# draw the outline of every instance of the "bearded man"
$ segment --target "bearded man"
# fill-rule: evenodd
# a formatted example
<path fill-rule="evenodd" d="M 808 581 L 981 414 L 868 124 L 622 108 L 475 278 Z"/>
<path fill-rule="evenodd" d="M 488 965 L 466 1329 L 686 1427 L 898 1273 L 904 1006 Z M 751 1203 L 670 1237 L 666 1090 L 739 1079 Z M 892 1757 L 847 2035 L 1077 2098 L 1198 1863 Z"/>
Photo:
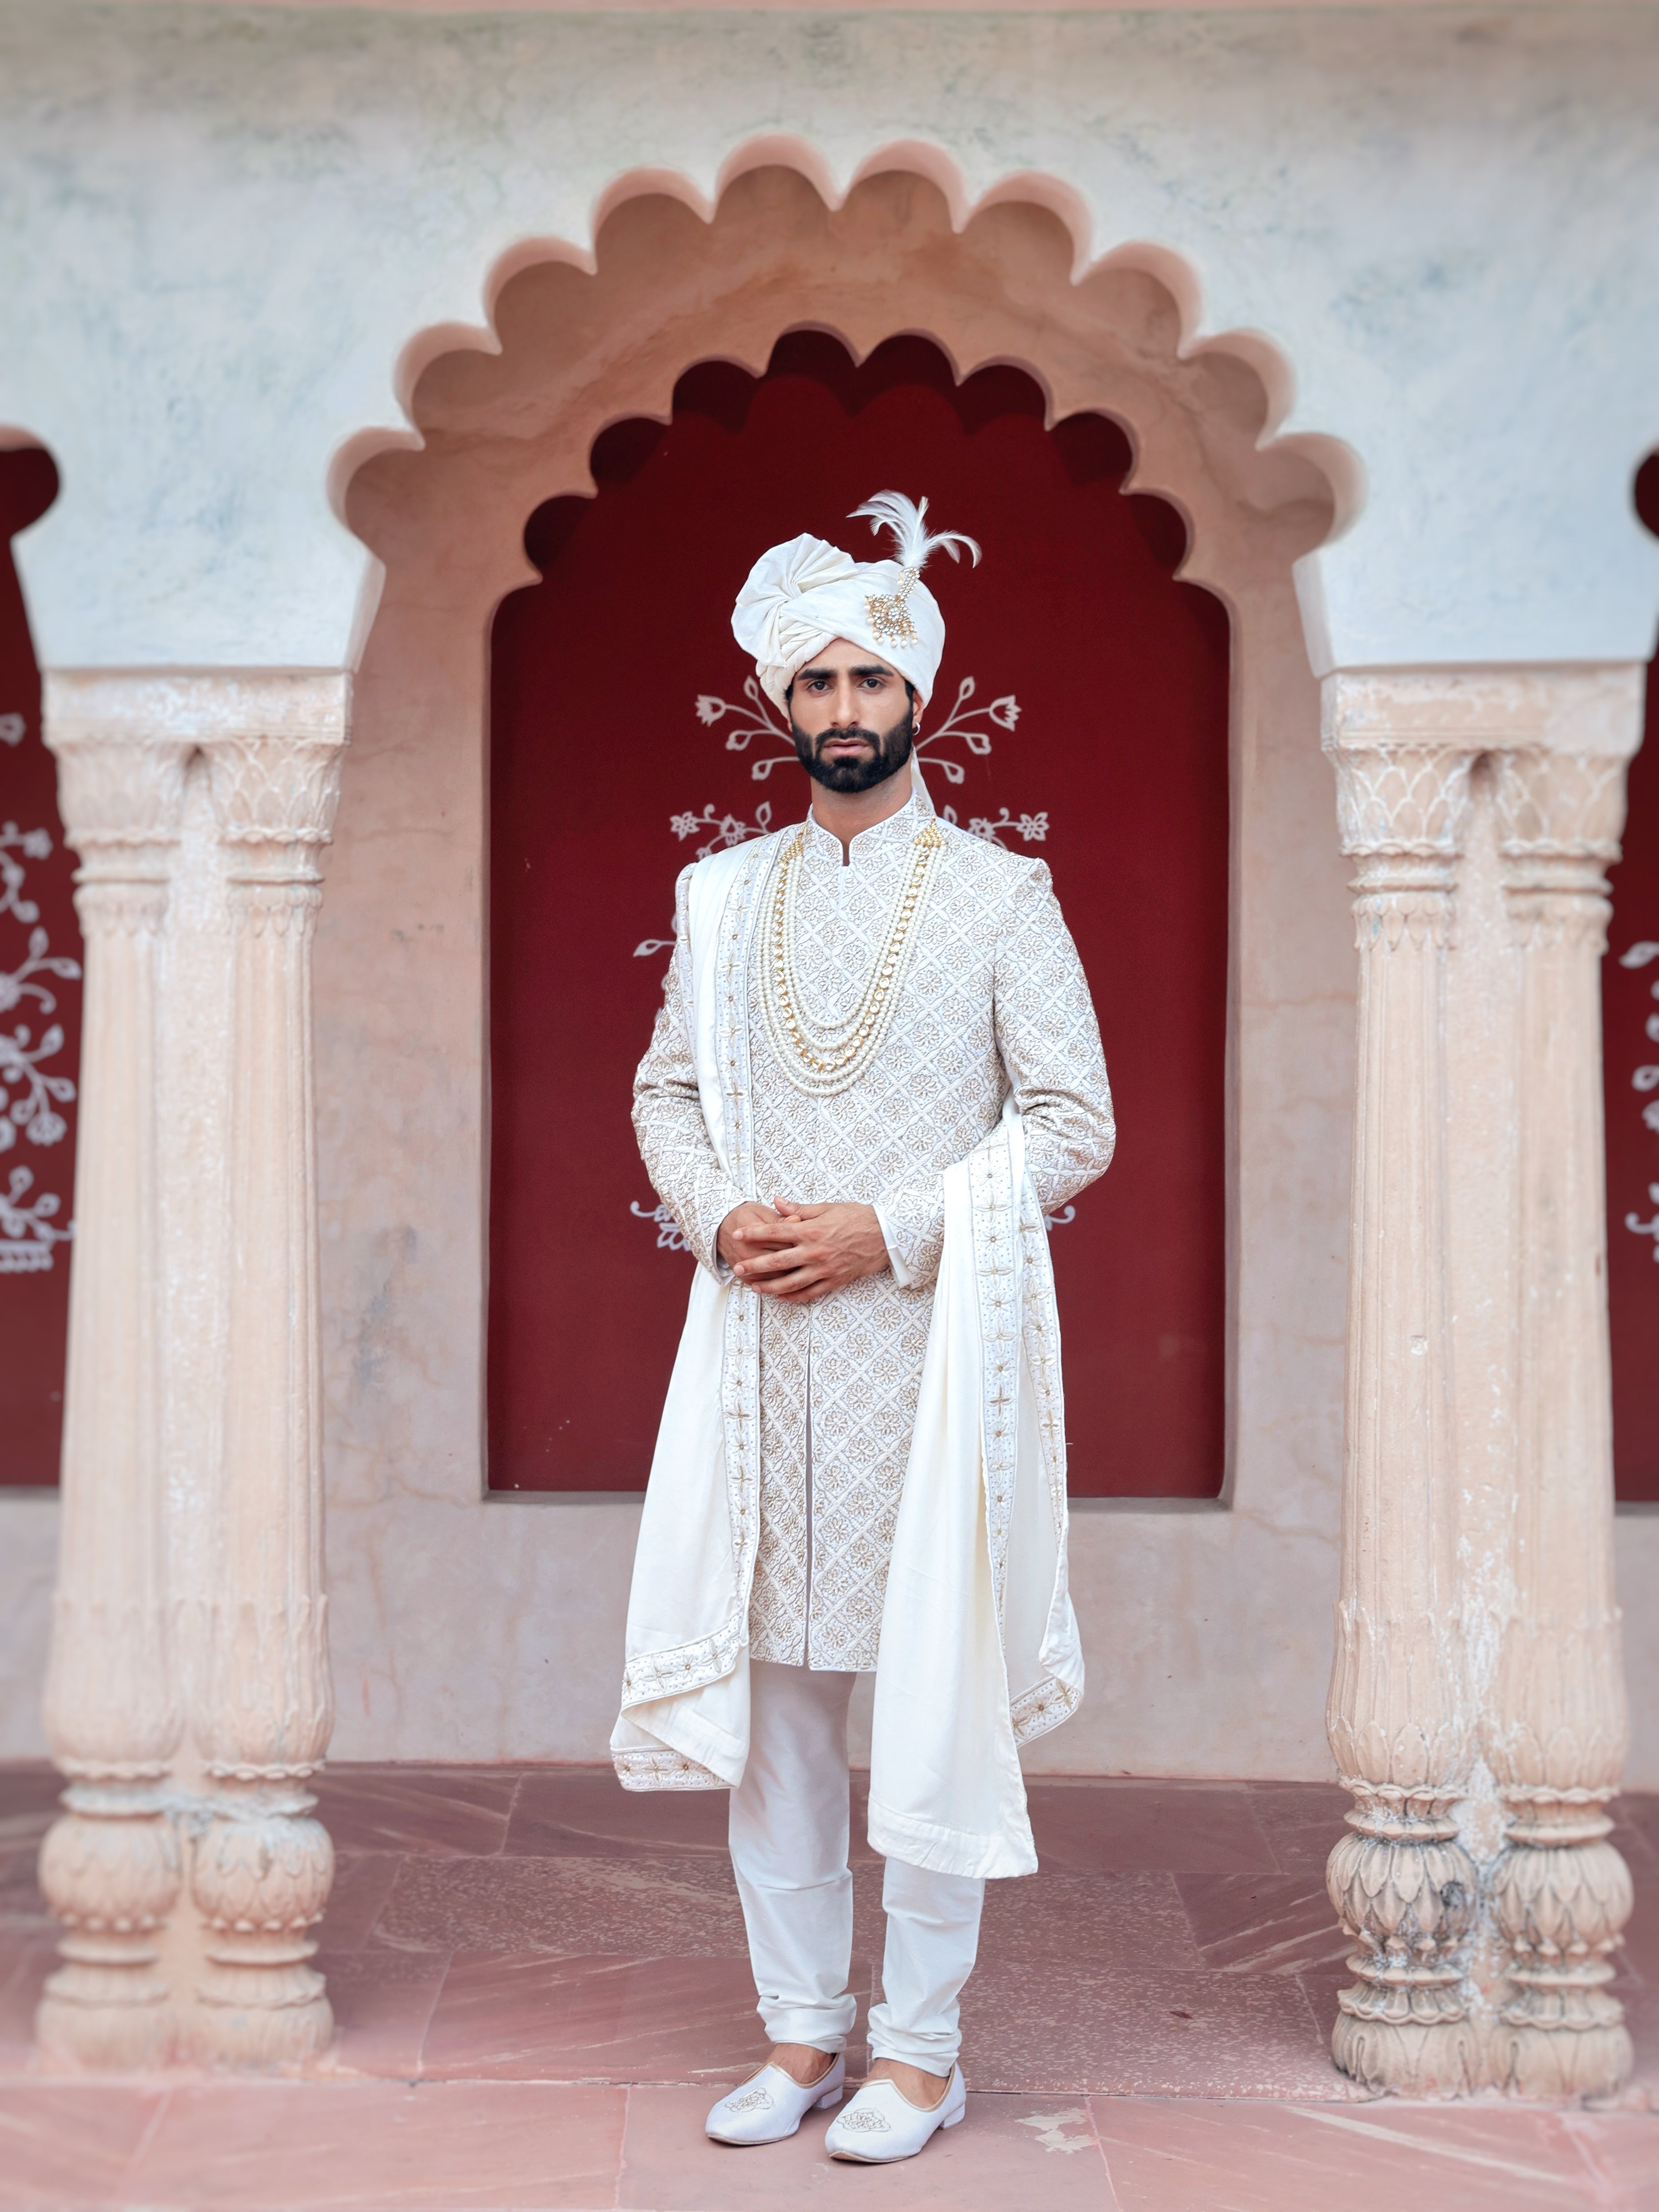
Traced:
<path fill-rule="evenodd" d="M 813 796 L 805 822 L 707 858 L 681 874 L 665 999 L 636 1080 L 635 1121 L 649 1178 L 699 1261 L 646 1498 L 630 1601 L 623 1700 L 611 1750 L 625 1787 L 729 1789 L 730 1845 L 771 2057 L 708 2114 L 708 2134 L 730 2144 L 777 2142 L 843 2095 L 853 1917 L 847 1711 L 856 1674 L 874 1670 L 869 1840 L 885 1856 L 883 2001 L 869 2012 L 870 2077 L 827 2132 L 833 2155 L 873 2163 L 909 2156 L 964 2112 L 957 2000 L 975 1960 L 985 1879 L 1036 1870 L 1017 1749 L 1076 1710 L 1083 1672 L 1066 1583 L 1064 1424 L 1046 1220 L 1107 1168 L 1115 1137 L 1106 1072 L 1087 985 L 1043 866 L 937 820 L 912 754 L 944 647 L 944 620 L 920 573 L 931 551 L 980 550 L 960 533 L 927 534 L 925 507 L 888 492 L 855 511 L 896 536 L 899 557 L 867 563 L 805 534 L 763 555 L 736 602 L 732 627 L 769 696 L 787 712 Z"/>

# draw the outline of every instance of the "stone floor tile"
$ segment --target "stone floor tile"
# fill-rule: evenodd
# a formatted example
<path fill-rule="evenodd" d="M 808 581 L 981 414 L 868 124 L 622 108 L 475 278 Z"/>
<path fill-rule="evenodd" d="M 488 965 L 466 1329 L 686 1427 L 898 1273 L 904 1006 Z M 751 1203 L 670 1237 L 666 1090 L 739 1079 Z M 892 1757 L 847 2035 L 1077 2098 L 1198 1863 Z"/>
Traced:
<path fill-rule="evenodd" d="M 427 2034 L 422 2066 L 428 2077 L 720 2082 L 741 2078 L 764 2057 L 767 2048 L 747 1959 L 574 1957 L 485 1954 L 458 1955 L 453 1961 Z M 854 1987 L 867 1993 L 871 1976 L 866 1964 L 855 1966 Z"/>
<path fill-rule="evenodd" d="M 1470 2212 L 1601 2212 L 1602 2203 L 1559 2114 L 1525 2109 L 1404 2106 L 1389 2100 L 1346 2110 L 1192 2100 L 1156 2105 L 1096 2098 L 1091 2106 L 1121 2212 L 1395 2212 L 1416 2200 Z"/>
<path fill-rule="evenodd" d="M 1340 1966 L 1352 1947 L 1340 1932 L 1320 1875 L 1240 1874 L 1176 1876 L 1176 1887 L 1204 1964 L 1228 1973 L 1292 1973 L 1319 1966 Z"/>
<path fill-rule="evenodd" d="M 390 1895 L 404 1858 L 402 1853 L 343 1854 L 337 1857 L 334 1879 L 319 1936 L 324 1949 L 334 1954 L 361 1948 L 373 1931 L 376 1919 Z"/>
<path fill-rule="evenodd" d="M 1175 1877 L 1161 1872 L 1076 1873 L 1052 1871 L 1036 1880 L 994 1881 L 987 1885 L 979 1954 L 981 1958 L 1096 1958 L 1129 1971 L 1199 1970 L 1203 1965 Z"/>
<path fill-rule="evenodd" d="M 436 1859 L 410 1856 L 376 1923 L 380 1939 L 424 1949 L 607 1952 L 627 1955 L 726 1956 L 746 1949 L 742 1918 L 729 1863 L 723 1856 L 670 1857 Z"/>
<path fill-rule="evenodd" d="M 1044 1871 L 1213 1873 L 1274 1869 L 1276 1863 L 1266 1836 L 1256 1826 L 1249 1791 L 1245 1784 L 1039 1777 L 1028 1781 L 1028 1797 L 1040 1866 Z"/>
<path fill-rule="evenodd" d="M 1247 1785 L 1256 1823 L 1267 1838 L 1277 1867 L 1285 1873 L 1322 1875 L 1332 1848 L 1346 1830 L 1346 1815 L 1354 1802 L 1350 1794 L 1334 1781 L 1319 1784 L 1253 1782 Z"/>
<path fill-rule="evenodd" d="M 521 1779 L 503 1850 L 507 1855 L 537 1857 L 726 1854 L 729 1795 L 724 1790 L 633 1792 L 623 1790 L 611 1765 L 548 1768 L 527 1771 Z"/>
<path fill-rule="evenodd" d="M 964 2064 L 969 2081 L 987 2089 L 1078 2094 L 1091 2091 L 1131 2096 L 1343 2097 L 1348 2092 L 1334 2068 L 1297 1979 L 1175 1972 L 1127 1973 L 1100 1960 L 991 1961 L 981 1965 L 963 1994 Z"/>
<path fill-rule="evenodd" d="M 444 1767 L 434 1768 L 341 1765 L 324 1770 L 313 1784 L 319 1801 L 317 1817 L 327 1826 L 337 1850 L 354 1852 L 407 1851 L 439 1855 L 485 1856 L 500 1851 L 520 1778 L 516 1769 Z"/>
<path fill-rule="evenodd" d="M 1609 2212 L 1650 2212 L 1659 2201 L 1659 2112 L 1623 2112 L 1589 2113 L 1570 2112 L 1563 2115 L 1563 2124 L 1600 2194 L 1594 2200 L 1599 2209 L 1607 2207 Z"/>
<path fill-rule="evenodd" d="M 1117 2212 L 1084 2105 L 969 2093 L 967 2117 L 954 2129 L 937 2134 L 916 2159 L 884 2168 L 849 2166 L 830 2159 L 821 2146 L 831 2113 L 810 2113 L 797 2136 L 781 2144 L 740 2149 L 713 2144 L 702 2133 L 711 2094 L 704 2090 L 660 2088 L 630 2093 L 618 2205 L 632 2212 L 780 2212 L 780 2208 L 840 2204 L 855 2191 L 857 2202 L 895 2212 L 950 2207 L 950 2212 Z"/>
<path fill-rule="evenodd" d="M 11 2212 L 56 2212 L 56 2208 L 123 2207 L 131 2201 L 123 2185 L 131 2161 L 165 2103 L 165 2090 L 124 2084 L 36 2083 L 0 2085 L 0 2208 Z"/>
<path fill-rule="evenodd" d="M 598 2212 L 614 2204 L 626 2103 L 623 2089 L 504 2082 L 451 2084 L 331 2083 L 313 2081 L 204 2085 L 175 2092 L 129 2173 L 130 2203 L 153 2212 L 455 2212 L 474 2206 L 498 2212 Z"/>
<path fill-rule="evenodd" d="M 324 2070 L 342 2075 L 411 2080 L 420 2074 L 423 2042 L 448 1970 L 448 1953 L 425 1953 L 374 1945 L 363 1949 L 337 1954 L 320 1951 L 315 1963 L 324 1972 L 337 2024 L 336 2039 Z"/>

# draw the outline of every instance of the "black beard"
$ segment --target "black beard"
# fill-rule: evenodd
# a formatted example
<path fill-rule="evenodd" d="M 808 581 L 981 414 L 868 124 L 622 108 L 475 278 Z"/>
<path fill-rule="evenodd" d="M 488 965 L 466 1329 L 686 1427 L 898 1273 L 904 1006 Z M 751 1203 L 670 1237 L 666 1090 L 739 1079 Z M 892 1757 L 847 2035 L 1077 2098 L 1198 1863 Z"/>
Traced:
<path fill-rule="evenodd" d="M 884 782 L 903 768 L 912 757 L 915 732 L 915 706 L 909 703 L 902 720 L 884 734 L 860 726 L 827 730 L 815 738 L 802 730 L 791 711 L 791 726 L 797 756 L 810 778 L 830 792 L 844 794 L 861 793 Z M 830 740 L 860 738 L 873 749 L 866 758 L 826 761 L 820 757 L 820 748 Z"/>

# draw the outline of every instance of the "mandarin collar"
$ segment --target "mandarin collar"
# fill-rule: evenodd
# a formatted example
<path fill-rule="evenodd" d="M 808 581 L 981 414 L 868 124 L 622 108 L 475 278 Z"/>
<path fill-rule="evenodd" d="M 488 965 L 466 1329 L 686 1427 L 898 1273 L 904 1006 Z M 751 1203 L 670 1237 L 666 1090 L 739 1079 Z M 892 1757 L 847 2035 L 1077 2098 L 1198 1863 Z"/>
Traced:
<path fill-rule="evenodd" d="M 875 858 L 886 850 L 910 843 L 932 816 L 932 809 L 925 805 L 914 785 L 909 800 L 892 815 L 854 836 L 848 846 L 849 860 L 854 863 Z M 840 839 L 817 823 L 815 814 L 809 812 L 804 829 L 804 856 L 833 863 L 837 869 L 842 866 Z"/>

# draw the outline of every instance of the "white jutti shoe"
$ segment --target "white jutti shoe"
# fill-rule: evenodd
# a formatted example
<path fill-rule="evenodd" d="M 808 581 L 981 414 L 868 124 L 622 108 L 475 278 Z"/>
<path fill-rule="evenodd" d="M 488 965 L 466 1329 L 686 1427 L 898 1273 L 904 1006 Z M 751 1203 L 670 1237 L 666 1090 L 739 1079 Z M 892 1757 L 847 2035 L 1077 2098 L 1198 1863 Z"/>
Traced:
<path fill-rule="evenodd" d="M 845 2081 L 845 2057 L 838 2053 L 828 2072 L 810 2086 L 799 2085 L 779 2066 L 769 2061 L 748 2081 L 714 2104 L 706 2120 L 706 2133 L 712 2138 L 732 2145 L 755 2145 L 784 2140 L 796 2133 L 805 2113 L 815 2107 L 829 2107 L 842 2100 Z"/>
<path fill-rule="evenodd" d="M 902 2095 L 894 2082 L 885 2078 L 866 2083 L 831 2124 L 825 2136 L 825 2148 L 835 2158 L 866 2163 L 891 2162 L 915 2156 L 936 2131 L 956 2125 L 965 2115 L 965 2084 L 959 2066 L 954 2068 L 940 2104 L 928 2110 L 916 2106 Z"/>

